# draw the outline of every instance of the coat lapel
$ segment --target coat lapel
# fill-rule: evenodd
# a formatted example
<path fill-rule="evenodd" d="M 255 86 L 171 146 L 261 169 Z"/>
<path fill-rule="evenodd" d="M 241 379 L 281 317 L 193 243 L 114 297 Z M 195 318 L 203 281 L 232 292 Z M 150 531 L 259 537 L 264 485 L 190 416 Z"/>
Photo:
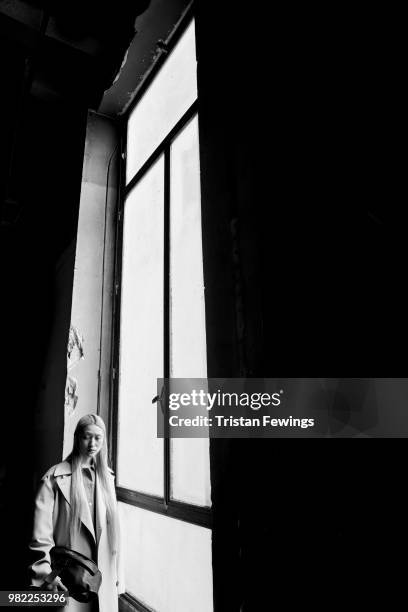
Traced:
<path fill-rule="evenodd" d="M 54 475 L 56 483 L 61 492 L 68 504 L 70 504 L 71 474 L 72 476 L 71 465 L 65 461 L 59 464 L 58 464 L 55 470 Z"/>
<path fill-rule="evenodd" d="M 80 517 L 80 518 L 82 522 L 87 528 L 90 532 L 96 542 L 95 532 L 92 519 L 91 514 L 88 503 L 85 502 L 82 506 Z"/>
<path fill-rule="evenodd" d="M 56 483 L 67 503 L 70 504 L 71 482 L 72 470 L 69 462 L 61 462 L 57 467 L 54 473 Z M 82 506 L 80 514 L 80 519 L 87 528 L 96 542 L 96 538 L 91 513 L 88 504 L 85 502 Z M 84 498 L 86 501 L 85 491 L 84 494 Z"/>

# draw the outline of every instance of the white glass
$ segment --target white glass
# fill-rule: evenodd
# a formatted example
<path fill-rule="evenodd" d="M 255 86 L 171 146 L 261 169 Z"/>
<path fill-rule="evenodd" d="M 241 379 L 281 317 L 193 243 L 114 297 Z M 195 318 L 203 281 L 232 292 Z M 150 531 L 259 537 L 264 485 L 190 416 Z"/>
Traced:
<path fill-rule="evenodd" d="M 197 96 L 195 36 L 194 20 L 186 30 L 149 87 L 130 115 L 127 132 L 127 149 L 126 180 L 127 184 L 164 138 L 195 100 Z"/>
<path fill-rule="evenodd" d="M 171 337 L 170 368 L 170 377 L 188 377 L 205 378 L 207 374 L 206 353 L 205 309 L 202 250 L 201 209 L 198 134 L 198 120 L 195 116 L 177 137 L 171 146 L 170 201 L 170 330 Z"/>
<path fill-rule="evenodd" d="M 157 612 L 213 612 L 211 536 L 211 530 L 119 502 L 119 509 L 121 525 L 121 532 L 126 535 L 123 539 L 125 578 L 126 591 Z"/>
<path fill-rule="evenodd" d="M 211 507 L 211 497 L 209 461 L 209 440 L 206 438 L 193 438 L 195 439 L 173 438 L 171 442 L 171 498 L 175 500 L 181 501 L 195 505 Z"/>
<path fill-rule="evenodd" d="M 157 378 L 163 377 L 163 243 L 164 169 L 163 157 L 160 158 L 130 193 L 125 204 L 123 239 L 119 388 L 118 485 L 144 492 L 163 496 L 163 440 L 157 438 L 156 404 L 151 403 L 157 392 Z"/>
<path fill-rule="evenodd" d="M 203 272 L 199 157 L 198 120 L 195 116 L 177 136 L 171 146 L 170 201 L 170 377 L 175 378 L 207 378 L 206 352 L 205 307 Z M 189 503 L 206 506 L 210 506 L 209 439 L 179 439 L 171 439 L 171 498 Z"/>

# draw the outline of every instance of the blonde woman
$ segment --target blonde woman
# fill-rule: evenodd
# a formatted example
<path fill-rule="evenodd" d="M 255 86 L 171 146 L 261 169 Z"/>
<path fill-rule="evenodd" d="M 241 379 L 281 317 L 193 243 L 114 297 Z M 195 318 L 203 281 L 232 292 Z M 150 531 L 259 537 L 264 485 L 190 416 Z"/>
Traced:
<path fill-rule="evenodd" d="M 120 575 L 119 546 L 119 530 L 116 499 L 113 474 L 108 466 L 107 459 L 106 428 L 101 417 L 95 414 L 88 414 L 78 421 L 74 434 L 73 450 L 66 460 L 50 468 L 42 478 L 35 505 L 33 536 L 30 545 L 33 562 L 29 569 L 32 587 L 47 590 L 66 590 L 65 586 L 57 576 L 51 583 L 44 583 L 45 578 L 51 573 L 50 549 L 54 546 L 65 546 L 94 560 L 102 574 L 102 581 L 96 601 L 89 603 L 79 603 L 70 596 L 67 611 L 72 612 L 118 612 L 118 596 L 123 590 Z"/>

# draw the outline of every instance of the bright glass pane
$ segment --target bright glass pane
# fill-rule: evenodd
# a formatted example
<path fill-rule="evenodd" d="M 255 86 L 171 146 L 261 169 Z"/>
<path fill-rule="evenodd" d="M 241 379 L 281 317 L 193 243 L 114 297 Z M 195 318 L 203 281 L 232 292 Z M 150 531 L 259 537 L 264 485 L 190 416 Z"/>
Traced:
<path fill-rule="evenodd" d="M 125 206 L 123 238 L 119 392 L 118 484 L 124 487 L 163 496 L 163 440 L 157 438 L 156 405 L 151 402 L 157 391 L 157 378 L 163 376 L 163 249 L 164 163 L 162 156 L 128 195 Z"/>
<path fill-rule="evenodd" d="M 213 612 L 211 536 L 211 530 L 122 503 L 119 503 L 121 530 L 125 535 L 123 539 L 125 578 L 126 590 L 146 605 L 159 612 Z"/>
<path fill-rule="evenodd" d="M 206 354 L 205 311 L 202 252 L 200 182 L 198 139 L 198 120 L 195 116 L 177 137 L 171 146 L 170 203 L 170 295 L 171 315 L 170 319 L 171 347 L 171 360 L 170 367 L 171 377 L 206 378 L 207 373 Z"/>
<path fill-rule="evenodd" d="M 198 120 L 195 116 L 177 137 L 171 146 L 170 203 L 170 376 L 174 378 L 207 378 L 206 354 L 205 309 L 202 252 L 200 182 L 198 136 Z M 208 439 L 171 439 L 171 498 L 198 505 L 210 506 L 209 445 Z"/>
<path fill-rule="evenodd" d="M 200 506 L 211 506 L 211 498 L 209 460 L 209 440 L 205 438 L 186 439 L 182 438 L 173 438 L 171 442 L 171 497 L 172 499 Z"/>
<path fill-rule="evenodd" d="M 127 143 L 126 183 L 130 180 L 194 101 L 197 96 L 196 69 L 195 34 L 194 22 L 192 22 L 176 45 L 150 86 L 132 112 L 128 122 Z"/>

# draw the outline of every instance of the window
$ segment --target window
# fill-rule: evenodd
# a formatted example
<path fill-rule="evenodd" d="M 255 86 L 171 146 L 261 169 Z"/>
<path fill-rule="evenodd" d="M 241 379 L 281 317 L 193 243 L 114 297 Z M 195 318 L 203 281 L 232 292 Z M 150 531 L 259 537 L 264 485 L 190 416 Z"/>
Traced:
<path fill-rule="evenodd" d="M 126 582 L 129 600 L 137 607 L 138 601 L 155 610 L 212 611 L 211 532 L 209 449 L 209 439 L 187 439 L 165 440 L 157 438 L 156 405 L 151 403 L 157 392 L 157 379 L 178 377 L 205 378 L 207 374 L 206 357 L 205 309 L 202 254 L 198 119 L 194 20 L 186 26 L 180 25 L 171 39 L 172 50 L 139 95 L 127 117 L 125 185 L 119 214 L 119 229 L 117 277 L 114 407 L 114 448 L 117 490 L 122 522 L 126 536 Z"/>

